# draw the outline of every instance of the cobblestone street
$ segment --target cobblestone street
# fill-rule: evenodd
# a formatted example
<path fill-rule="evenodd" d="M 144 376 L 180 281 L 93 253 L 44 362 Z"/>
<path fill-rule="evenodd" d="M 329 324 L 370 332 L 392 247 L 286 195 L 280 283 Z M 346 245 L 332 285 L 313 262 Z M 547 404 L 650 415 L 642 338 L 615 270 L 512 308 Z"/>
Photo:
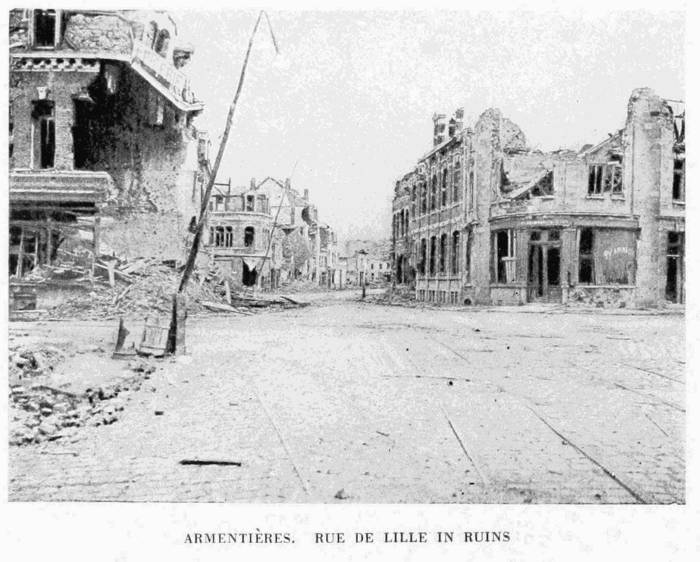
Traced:
<path fill-rule="evenodd" d="M 251 316 L 207 316 L 188 319 L 188 356 L 162 361 L 164 367 L 129 397 L 122 418 L 113 425 L 81 428 L 76 439 L 10 448 L 9 488 L 10 500 L 308 502 L 608 503 L 681 503 L 685 501 L 684 425 L 685 421 L 684 318 L 681 314 L 538 312 L 529 308 L 441 310 L 400 308 L 342 301 L 318 302 L 308 308 Z M 112 322 L 59 323 L 40 326 L 11 324 L 10 333 L 44 331 L 46 336 L 111 337 L 115 328 Z M 182 466 L 182 459 L 214 459 L 241 462 L 241 466 Z"/>

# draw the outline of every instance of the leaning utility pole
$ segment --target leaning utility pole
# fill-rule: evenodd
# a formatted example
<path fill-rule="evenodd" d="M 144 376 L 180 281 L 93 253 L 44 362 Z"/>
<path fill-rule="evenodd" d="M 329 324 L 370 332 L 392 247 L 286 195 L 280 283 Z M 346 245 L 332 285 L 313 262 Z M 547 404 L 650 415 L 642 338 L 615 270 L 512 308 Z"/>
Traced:
<path fill-rule="evenodd" d="M 177 293 L 183 293 L 187 285 L 193 271 L 199 248 L 206 218 L 209 202 L 220 164 L 223 157 L 238 101 L 241 93 L 252 47 L 263 14 L 266 18 L 276 52 L 280 53 L 270 23 L 269 18 L 264 11 L 260 11 L 249 40 L 236 91 L 228 113 L 225 127 L 214 165 L 210 172 L 202 203 L 199 221 L 196 227 L 192 244 Z"/>

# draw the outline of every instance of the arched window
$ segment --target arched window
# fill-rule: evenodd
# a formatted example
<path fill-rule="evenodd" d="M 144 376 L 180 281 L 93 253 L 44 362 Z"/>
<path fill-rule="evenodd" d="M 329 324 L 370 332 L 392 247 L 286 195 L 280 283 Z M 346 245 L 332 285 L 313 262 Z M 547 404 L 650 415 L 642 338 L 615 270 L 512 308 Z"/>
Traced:
<path fill-rule="evenodd" d="M 252 226 L 247 226 L 244 231 L 244 247 L 253 247 L 255 243 L 255 230 Z"/>
<path fill-rule="evenodd" d="M 460 239 L 460 235 L 459 231 L 454 231 L 452 235 L 451 261 L 451 266 L 452 274 L 459 274 L 459 260 L 460 254 L 459 249 Z"/>
<path fill-rule="evenodd" d="M 163 29 L 157 35 L 153 48 L 156 53 L 163 57 L 167 55 L 168 48 L 170 40 L 170 35 L 167 30 Z"/>

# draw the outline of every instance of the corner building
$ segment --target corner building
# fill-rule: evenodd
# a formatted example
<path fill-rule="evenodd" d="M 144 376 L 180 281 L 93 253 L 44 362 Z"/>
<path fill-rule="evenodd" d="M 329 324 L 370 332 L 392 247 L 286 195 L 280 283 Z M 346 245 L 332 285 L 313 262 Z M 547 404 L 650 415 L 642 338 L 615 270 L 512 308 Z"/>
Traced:
<path fill-rule="evenodd" d="M 486 110 L 472 127 L 463 126 L 461 109 L 450 118 L 435 114 L 433 148 L 418 160 L 416 167 L 396 182 L 393 205 L 392 256 L 394 281 L 413 289 L 417 300 L 438 303 L 467 304 L 580 303 L 595 306 L 653 306 L 685 302 L 685 110 L 683 102 L 662 99 L 648 88 L 635 89 L 629 100 L 625 126 L 596 145 L 585 145 L 579 152 L 564 150 L 545 152 L 530 149 L 521 129 L 494 109 Z"/>

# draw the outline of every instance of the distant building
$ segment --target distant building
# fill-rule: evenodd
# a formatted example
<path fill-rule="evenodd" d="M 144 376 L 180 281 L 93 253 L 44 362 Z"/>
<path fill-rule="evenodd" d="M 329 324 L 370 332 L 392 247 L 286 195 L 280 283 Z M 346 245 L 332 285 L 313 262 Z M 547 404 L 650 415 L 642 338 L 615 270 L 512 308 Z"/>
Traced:
<path fill-rule="evenodd" d="M 346 242 L 345 249 L 347 264 L 347 285 L 360 285 L 364 282 L 369 283 L 387 283 L 391 281 L 392 272 L 391 267 L 390 248 L 391 242 L 384 240 L 379 241 L 363 240 L 351 240 Z"/>
<path fill-rule="evenodd" d="M 309 202 L 307 189 L 301 197 L 288 181 L 282 185 L 269 177 L 258 184 L 253 177 L 248 187 L 232 187 L 230 181 L 226 184 L 217 183 L 210 202 L 207 222 L 208 234 L 204 243 L 204 254 L 215 263 L 220 273 L 231 281 L 233 287 L 251 287 L 274 289 L 294 279 L 313 281 L 323 286 L 333 286 L 338 254 L 336 235 L 328 225 L 319 222 L 316 208 Z"/>
<path fill-rule="evenodd" d="M 587 145 L 580 151 L 541 152 L 528 148 L 524 133 L 495 109 L 485 111 L 471 129 L 462 126 L 460 110 L 448 122 L 444 116 L 435 115 L 433 147 L 395 186 L 393 209 L 393 270 L 395 281 L 413 286 L 418 300 L 440 303 L 512 304 L 538 301 L 595 303 L 600 306 L 653 305 L 685 302 L 685 111 L 683 103 L 665 100 L 646 87 L 634 91 L 629 102 L 625 127 L 594 146 Z"/>

